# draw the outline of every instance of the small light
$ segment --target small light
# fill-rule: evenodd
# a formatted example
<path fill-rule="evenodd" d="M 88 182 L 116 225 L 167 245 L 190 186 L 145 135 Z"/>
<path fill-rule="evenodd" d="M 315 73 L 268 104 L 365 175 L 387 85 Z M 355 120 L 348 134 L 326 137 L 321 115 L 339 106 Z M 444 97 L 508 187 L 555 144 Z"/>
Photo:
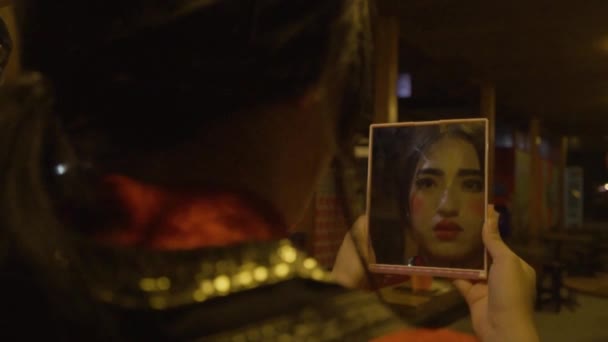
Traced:
<path fill-rule="evenodd" d="M 607 191 L 608 191 L 608 183 L 604 185 L 604 189 Z"/>
<path fill-rule="evenodd" d="M 203 280 L 200 285 L 200 289 L 204 294 L 208 296 L 213 294 L 216 291 L 212 282 L 208 280 Z"/>
<path fill-rule="evenodd" d="M 296 250 L 292 246 L 286 245 L 287 246 L 282 246 L 279 250 L 279 254 L 280 256 L 284 261 L 288 263 L 292 263 L 296 260 L 297 256 L 297 254 Z"/>
<path fill-rule="evenodd" d="M 216 277 L 214 281 L 214 286 L 216 290 L 220 293 L 226 293 L 230 291 L 231 284 L 230 283 L 230 279 L 225 275 L 221 275 L 217 277 Z"/>
<path fill-rule="evenodd" d="M 57 174 L 60 175 L 64 175 L 67 171 L 67 165 L 63 164 L 58 164 L 55 169 Z"/>
<path fill-rule="evenodd" d="M 277 264 L 274 268 L 274 272 L 277 277 L 282 278 L 286 277 L 289 273 L 290 270 L 289 267 L 286 263 L 279 263 L 281 264 Z"/>
<path fill-rule="evenodd" d="M 412 95 L 412 79 L 410 74 L 406 73 L 403 73 L 398 76 L 397 85 L 397 96 L 400 98 L 410 98 Z"/>
<path fill-rule="evenodd" d="M 139 283 L 140 287 L 143 291 L 150 292 L 154 291 L 157 289 L 156 284 L 157 286 L 155 279 L 151 278 L 142 278 Z"/>
<path fill-rule="evenodd" d="M 239 283 L 244 286 L 248 286 L 252 284 L 253 280 L 253 278 L 250 272 L 246 271 L 244 271 L 239 274 L 236 276 L 238 283 Z"/>
<path fill-rule="evenodd" d="M 317 266 L 317 262 L 315 259 L 311 258 L 307 258 L 303 263 L 304 268 L 310 270 L 316 267 Z"/>
<path fill-rule="evenodd" d="M 162 291 L 168 290 L 171 286 L 171 282 L 169 278 L 165 277 L 161 277 L 156 280 L 156 287 L 160 290 L 164 290 Z"/>
<path fill-rule="evenodd" d="M 264 282 L 268 277 L 268 272 L 267 268 L 260 266 L 255 269 L 253 273 L 254 277 L 254 279 L 258 282 Z"/>

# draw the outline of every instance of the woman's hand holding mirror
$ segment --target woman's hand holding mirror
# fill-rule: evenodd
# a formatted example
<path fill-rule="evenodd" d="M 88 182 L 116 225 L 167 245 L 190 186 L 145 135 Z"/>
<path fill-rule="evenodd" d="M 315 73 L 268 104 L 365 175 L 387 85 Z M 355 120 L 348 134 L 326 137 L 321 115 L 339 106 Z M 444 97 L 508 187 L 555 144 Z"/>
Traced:
<path fill-rule="evenodd" d="M 474 282 L 467 280 L 455 280 L 454 284 L 465 298 L 470 308 L 473 327 L 479 337 L 484 341 L 506 341 L 535 342 L 539 340 L 533 321 L 533 305 L 535 294 L 536 275 L 534 269 L 519 257 L 502 241 L 498 229 L 498 215 L 494 210 L 493 206 L 488 205 L 488 219 L 483 229 L 483 240 L 492 260 L 488 280 L 481 282 Z"/>

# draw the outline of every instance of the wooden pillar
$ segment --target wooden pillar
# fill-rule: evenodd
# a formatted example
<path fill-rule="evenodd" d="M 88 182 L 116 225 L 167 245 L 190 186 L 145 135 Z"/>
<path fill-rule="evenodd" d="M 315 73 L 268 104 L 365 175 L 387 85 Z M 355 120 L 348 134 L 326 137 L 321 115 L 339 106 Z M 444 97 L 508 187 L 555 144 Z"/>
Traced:
<path fill-rule="evenodd" d="M 375 105 L 374 122 L 379 123 L 394 122 L 398 121 L 397 89 L 398 69 L 399 31 L 399 24 L 396 17 L 379 17 L 377 21 L 377 25 L 375 41 Z"/>
<path fill-rule="evenodd" d="M 488 135 L 489 136 L 488 147 L 489 154 L 488 159 L 488 199 L 489 203 L 494 203 L 494 191 L 495 183 L 494 185 L 495 171 L 495 129 L 496 107 L 496 99 L 495 88 L 492 83 L 484 83 L 481 85 L 480 104 L 480 113 L 482 117 L 487 118 L 489 122 L 488 129 L 489 130 Z"/>
<path fill-rule="evenodd" d="M 540 130 L 541 126 L 540 119 L 534 118 L 530 121 L 529 136 L 530 158 L 530 178 L 529 201 L 529 235 L 533 238 L 539 237 L 542 223 L 542 181 L 541 158 L 540 154 L 541 134 Z"/>
<path fill-rule="evenodd" d="M 564 197 L 565 187 L 565 173 L 567 165 L 568 147 L 568 137 L 564 136 L 561 138 L 560 153 L 559 157 L 558 174 L 558 214 L 558 229 L 564 229 L 565 225 L 565 205 L 566 205 Z"/>

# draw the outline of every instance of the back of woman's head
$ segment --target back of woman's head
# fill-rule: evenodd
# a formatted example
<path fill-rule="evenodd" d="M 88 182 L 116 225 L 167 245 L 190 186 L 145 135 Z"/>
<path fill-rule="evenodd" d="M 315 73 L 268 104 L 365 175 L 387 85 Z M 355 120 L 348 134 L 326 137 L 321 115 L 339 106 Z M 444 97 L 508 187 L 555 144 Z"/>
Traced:
<path fill-rule="evenodd" d="M 252 115 L 248 108 L 265 106 L 296 98 L 319 82 L 335 77 L 336 84 L 344 84 L 344 122 L 354 121 L 361 109 L 361 101 L 368 99 L 368 41 L 367 2 L 363 0 L 328 1 L 324 0 L 120 0 L 62 1 L 24 0 L 15 3 L 21 35 L 23 68 L 35 72 L 19 84 L 6 87 L 0 99 L 0 161 L 3 195 L 0 199 L 0 232 L 15 241 L 20 254 L 60 286 L 71 281 L 61 273 L 65 259 L 72 260 L 70 268 L 78 273 L 77 258 L 71 258 L 70 246 L 63 234 L 65 230 L 55 214 L 56 188 L 65 197 L 77 192 L 78 205 L 90 209 L 95 207 L 96 197 L 88 204 L 91 183 L 86 172 L 55 181 L 66 170 L 54 169 L 60 161 L 68 167 L 87 168 L 92 165 L 96 173 L 104 173 L 113 160 L 171 148 L 194 137 L 216 122 L 237 122 L 240 115 Z"/>
<path fill-rule="evenodd" d="M 335 75 L 351 78 L 353 66 L 361 66 L 361 33 L 367 27 L 364 1 L 284 0 L 196 0 L 68 1 L 51 3 L 41 0 L 25 0 L 18 6 L 23 42 L 23 65 L 29 69 L 39 71 L 48 78 L 55 92 L 56 110 L 68 130 L 77 125 L 79 134 L 89 131 L 98 140 L 94 145 L 105 146 L 103 150 L 85 152 L 104 158 L 113 158 L 114 152 L 123 155 L 136 154 L 142 149 L 164 148 L 189 138 L 203 127 L 222 120 L 239 121 L 234 116 L 245 108 L 257 107 L 288 100 L 299 96 L 322 79 L 329 69 Z"/>
<path fill-rule="evenodd" d="M 42 74 L 33 83 L 44 89 L 50 103 L 43 106 L 32 104 L 34 116 L 28 122 L 21 114 L 6 116 L 6 122 L 23 121 L 22 125 L 5 124 L 7 130 L 29 129 L 33 140 L 19 141 L 20 133 L 4 135 L 17 139 L 2 146 L 7 149 L 19 149 L 20 144 L 39 144 L 30 148 L 27 154 L 17 155 L 7 150 L 7 165 L 15 161 L 36 160 L 40 175 L 53 176 L 53 168 L 59 163 L 68 162 L 71 168 L 92 166 L 96 173 L 121 172 L 112 168 L 113 162 L 168 149 L 204 133 L 205 128 L 218 122 L 239 123 L 239 116 L 254 115 L 247 109 L 279 103 L 302 96 L 312 86 L 325 81 L 343 85 L 344 122 L 355 121 L 361 110 L 361 100 L 370 95 L 365 86 L 369 48 L 368 5 L 364 0 L 327 1 L 323 0 L 119 0 L 64 1 L 52 3 L 42 0 L 26 0 L 15 3 L 21 32 L 23 68 Z M 79 178 L 69 183 L 63 176 L 61 192 L 78 192 L 77 186 L 86 182 Z M 47 191 L 48 181 L 36 180 L 36 190 Z M 14 183 L 7 172 L 6 183 Z M 350 96 L 359 91 L 362 96 Z"/>

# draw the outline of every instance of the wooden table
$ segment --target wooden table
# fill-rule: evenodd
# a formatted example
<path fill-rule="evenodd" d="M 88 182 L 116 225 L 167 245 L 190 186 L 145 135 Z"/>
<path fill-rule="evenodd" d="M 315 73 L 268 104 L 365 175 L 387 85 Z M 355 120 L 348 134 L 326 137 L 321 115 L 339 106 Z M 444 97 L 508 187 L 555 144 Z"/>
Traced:
<path fill-rule="evenodd" d="M 608 297 L 608 273 L 600 274 L 594 277 L 566 277 L 563 282 L 565 287 L 569 289 L 577 292 L 600 297 Z"/>
<path fill-rule="evenodd" d="M 418 326 L 432 328 L 440 327 L 448 325 L 457 320 L 468 315 L 468 308 L 464 299 L 460 294 L 453 286 L 450 281 L 434 279 L 430 291 L 422 292 L 413 292 L 409 281 L 380 289 L 380 293 L 384 300 L 401 316 L 409 323 Z"/>

